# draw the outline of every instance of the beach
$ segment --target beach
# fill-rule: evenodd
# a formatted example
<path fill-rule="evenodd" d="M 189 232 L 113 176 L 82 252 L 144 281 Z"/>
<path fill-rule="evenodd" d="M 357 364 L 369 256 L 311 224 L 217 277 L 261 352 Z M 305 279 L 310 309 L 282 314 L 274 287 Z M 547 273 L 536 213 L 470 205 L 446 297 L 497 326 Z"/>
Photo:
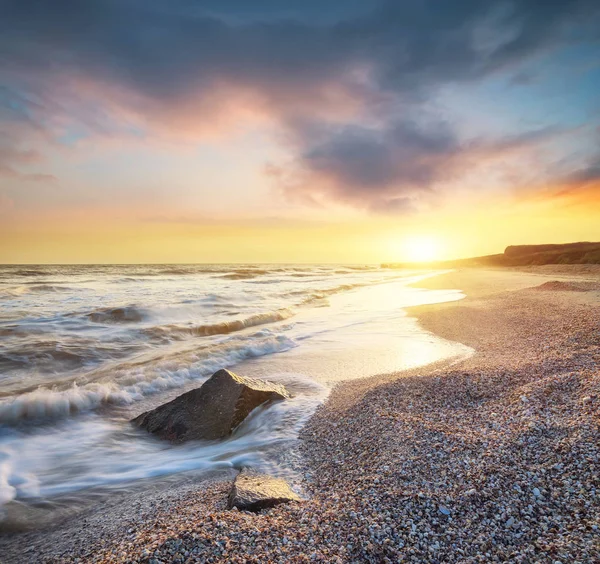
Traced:
<path fill-rule="evenodd" d="M 300 432 L 301 503 L 285 504 L 258 514 L 226 509 L 226 500 L 235 472 L 222 471 L 198 485 L 192 480 L 114 495 L 100 506 L 42 530 L 4 534 L 0 539 L 1 562 L 466 562 L 595 562 L 600 560 L 600 460 L 597 449 L 600 442 L 600 270 L 595 266 L 487 270 L 461 269 L 416 283 L 426 289 L 460 289 L 467 298 L 407 309 L 430 334 L 473 348 L 473 355 L 448 358 L 423 367 L 367 378 L 339 382 Z"/>

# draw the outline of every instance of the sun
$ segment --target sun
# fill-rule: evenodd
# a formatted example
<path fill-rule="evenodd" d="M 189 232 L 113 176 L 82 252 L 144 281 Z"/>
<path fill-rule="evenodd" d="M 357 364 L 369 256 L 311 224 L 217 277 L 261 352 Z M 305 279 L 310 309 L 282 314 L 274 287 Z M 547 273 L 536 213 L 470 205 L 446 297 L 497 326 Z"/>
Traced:
<path fill-rule="evenodd" d="M 415 236 L 408 236 L 403 243 L 403 254 L 406 261 L 413 262 L 431 262 L 439 259 L 440 247 L 439 241 L 435 237 L 424 235 Z"/>

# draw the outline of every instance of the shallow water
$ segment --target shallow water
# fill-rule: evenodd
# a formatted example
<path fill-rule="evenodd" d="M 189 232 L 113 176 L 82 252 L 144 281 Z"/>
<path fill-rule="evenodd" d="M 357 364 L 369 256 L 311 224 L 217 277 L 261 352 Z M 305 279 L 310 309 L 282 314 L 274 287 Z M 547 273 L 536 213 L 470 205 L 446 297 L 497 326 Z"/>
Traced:
<path fill-rule="evenodd" d="M 189 470 L 205 471 L 252 466 L 282 475 L 289 471 L 274 452 L 291 449 L 299 431 L 336 381 L 415 367 L 470 352 L 466 348 L 426 333 L 404 311 L 404 307 L 461 299 L 460 291 L 420 290 L 407 285 L 429 274 L 357 266 L 241 265 L 0 267 L 0 504 L 38 503 L 60 496 L 73 496 L 125 487 L 145 478 L 176 475 Z M 294 396 L 292 400 L 256 410 L 227 441 L 199 442 L 175 446 L 159 441 L 127 423 L 132 417 L 201 384 L 211 373 L 225 366 L 246 375 L 282 382 Z"/>

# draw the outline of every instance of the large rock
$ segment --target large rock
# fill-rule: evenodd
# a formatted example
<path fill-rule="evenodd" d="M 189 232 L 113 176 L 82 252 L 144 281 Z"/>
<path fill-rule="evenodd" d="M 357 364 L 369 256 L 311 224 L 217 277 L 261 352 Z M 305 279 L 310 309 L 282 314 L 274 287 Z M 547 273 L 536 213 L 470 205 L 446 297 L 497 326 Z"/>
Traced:
<path fill-rule="evenodd" d="M 178 443 L 190 440 L 212 440 L 227 437 L 248 415 L 253 409 L 266 402 L 289 398 L 288 392 L 281 386 L 268 382 L 242 377 L 222 368 L 217 372 L 199 388 L 186 393 L 155 409 L 144 413 L 132 420 L 133 423 L 162 438 Z"/>
<path fill-rule="evenodd" d="M 293 492 L 285 480 L 262 474 L 258 474 L 245 471 L 237 476 L 232 487 L 228 500 L 228 507 L 231 508 L 235 507 L 241 510 L 256 511 L 272 507 L 279 504 L 294 501 L 301 501 L 301 498 Z"/>

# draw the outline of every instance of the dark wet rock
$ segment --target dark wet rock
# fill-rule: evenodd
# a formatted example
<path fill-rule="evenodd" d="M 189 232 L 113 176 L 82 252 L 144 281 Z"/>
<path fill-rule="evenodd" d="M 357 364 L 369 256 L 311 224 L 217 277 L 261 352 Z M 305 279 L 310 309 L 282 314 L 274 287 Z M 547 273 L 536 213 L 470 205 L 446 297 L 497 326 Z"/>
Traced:
<path fill-rule="evenodd" d="M 254 409 L 265 402 L 283 400 L 290 397 L 284 387 L 270 382 L 242 377 L 222 368 L 217 372 L 199 388 L 192 390 L 153 410 L 144 413 L 132 420 L 133 423 L 162 438 L 178 443 L 190 440 L 212 440 L 227 437 L 249 414 Z"/>
<path fill-rule="evenodd" d="M 232 487 L 228 500 L 228 508 L 236 507 L 241 510 L 254 511 L 258 511 L 275 506 L 282 503 L 287 503 L 293 501 L 301 501 L 300 497 L 294 493 L 285 480 L 261 474 L 244 471 L 238 475 Z"/>

